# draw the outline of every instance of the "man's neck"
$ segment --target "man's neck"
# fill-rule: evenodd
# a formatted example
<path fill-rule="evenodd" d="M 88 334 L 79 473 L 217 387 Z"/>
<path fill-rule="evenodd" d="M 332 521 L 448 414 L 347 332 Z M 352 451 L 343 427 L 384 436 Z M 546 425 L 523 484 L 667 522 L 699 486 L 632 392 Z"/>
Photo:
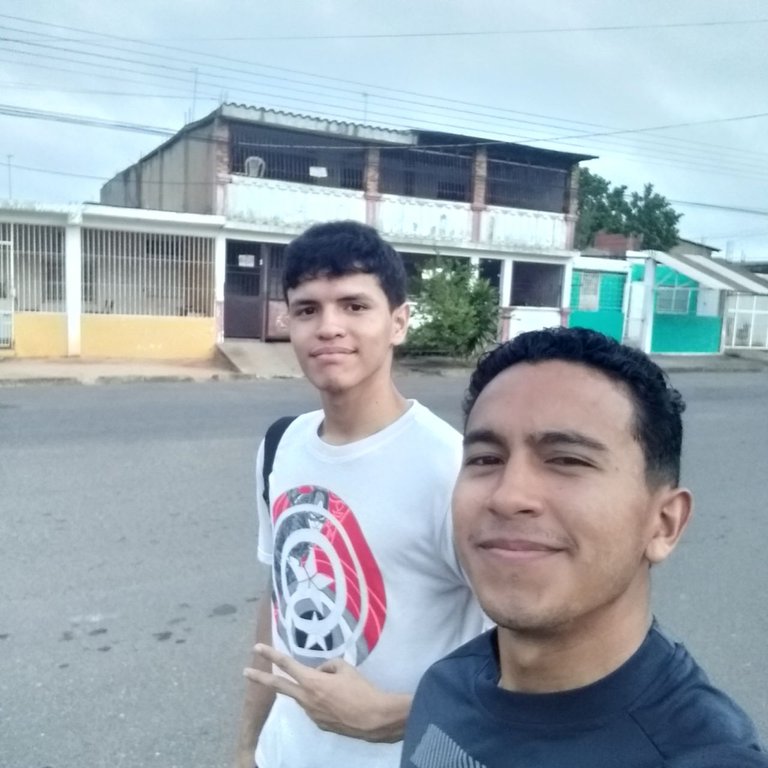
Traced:
<path fill-rule="evenodd" d="M 571 690 L 591 684 L 605 677 L 617 669 L 636 652 L 646 637 L 652 619 L 646 607 L 619 621 L 602 616 L 592 620 L 582 618 L 577 621 L 578 626 L 573 625 L 548 633 L 529 633 L 499 628 L 498 635 L 501 675 L 500 686 L 511 691 L 534 693 L 544 693 Z"/>
<path fill-rule="evenodd" d="M 362 388 L 335 393 L 331 392 L 321 393 L 324 416 L 321 432 L 322 439 L 329 444 L 342 445 L 362 439 L 382 430 L 398 419 L 408 409 L 408 402 L 400 393 L 390 379 L 385 386 Z"/>

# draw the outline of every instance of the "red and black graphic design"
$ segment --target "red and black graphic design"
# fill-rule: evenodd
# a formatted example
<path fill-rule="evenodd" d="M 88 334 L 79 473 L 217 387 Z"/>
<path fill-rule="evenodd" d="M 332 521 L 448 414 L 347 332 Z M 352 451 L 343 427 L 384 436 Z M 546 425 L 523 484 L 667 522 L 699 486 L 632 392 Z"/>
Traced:
<path fill-rule="evenodd" d="M 294 658 L 306 664 L 317 665 L 330 658 L 341 658 L 357 666 L 369 655 L 379 640 L 386 617 L 386 595 L 381 573 L 353 512 L 340 498 L 327 489 L 314 486 L 300 486 L 280 495 L 275 501 L 272 511 L 274 533 L 273 602 L 278 633 Z"/>

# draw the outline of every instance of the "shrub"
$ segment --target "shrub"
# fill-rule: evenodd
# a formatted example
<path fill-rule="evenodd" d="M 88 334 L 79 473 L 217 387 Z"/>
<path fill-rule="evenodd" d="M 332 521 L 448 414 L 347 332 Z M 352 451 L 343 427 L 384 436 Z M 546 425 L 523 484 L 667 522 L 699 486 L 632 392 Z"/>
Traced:
<path fill-rule="evenodd" d="M 476 268 L 466 259 L 437 257 L 424 272 L 421 292 L 415 302 L 415 321 L 402 352 L 412 355 L 434 355 L 467 358 L 481 351 L 497 338 L 499 310 L 498 293 L 487 280 L 479 277 Z"/>

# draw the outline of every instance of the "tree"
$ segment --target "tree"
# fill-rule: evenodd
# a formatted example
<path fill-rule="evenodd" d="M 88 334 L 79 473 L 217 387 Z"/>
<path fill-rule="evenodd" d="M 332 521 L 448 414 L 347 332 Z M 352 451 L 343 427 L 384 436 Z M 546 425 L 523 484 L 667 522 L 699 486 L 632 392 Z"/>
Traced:
<path fill-rule="evenodd" d="M 466 358 L 480 351 L 497 337 L 499 311 L 498 294 L 488 281 L 478 276 L 477 269 L 464 259 L 438 257 L 428 266 L 422 283 L 421 292 L 416 301 L 416 313 L 420 321 L 410 330 L 404 350 L 404 354 L 427 354 Z"/>
<path fill-rule="evenodd" d="M 634 191 L 630 197 L 629 233 L 640 236 L 642 248 L 665 251 L 677 244 L 679 240 L 677 224 L 683 215 L 673 209 L 666 198 L 653 191 L 653 184 L 645 184 L 642 195 Z"/>
<path fill-rule="evenodd" d="M 639 237 L 643 249 L 667 250 L 677 244 L 679 237 L 677 224 L 682 216 L 674 210 L 666 198 L 655 192 L 652 184 L 646 184 L 642 193 L 633 192 L 628 196 L 626 186 L 612 186 L 610 181 L 584 168 L 579 173 L 579 217 L 576 229 L 576 248 L 585 248 L 593 242 L 594 235 L 601 230 Z"/>

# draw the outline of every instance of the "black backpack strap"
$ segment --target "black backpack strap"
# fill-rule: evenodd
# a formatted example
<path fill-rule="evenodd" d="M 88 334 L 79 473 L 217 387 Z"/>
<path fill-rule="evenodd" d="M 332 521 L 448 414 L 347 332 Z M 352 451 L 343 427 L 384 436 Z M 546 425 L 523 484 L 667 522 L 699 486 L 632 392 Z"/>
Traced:
<path fill-rule="evenodd" d="M 262 471 L 263 485 L 263 497 L 268 508 L 270 507 L 269 490 L 269 477 L 272 470 L 277 449 L 280 441 L 287 428 L 294 420 L 296 416 L 284 416 L 279 418 L 270 425 L 267 430 L 264 437 L 264 450 Z"/>

